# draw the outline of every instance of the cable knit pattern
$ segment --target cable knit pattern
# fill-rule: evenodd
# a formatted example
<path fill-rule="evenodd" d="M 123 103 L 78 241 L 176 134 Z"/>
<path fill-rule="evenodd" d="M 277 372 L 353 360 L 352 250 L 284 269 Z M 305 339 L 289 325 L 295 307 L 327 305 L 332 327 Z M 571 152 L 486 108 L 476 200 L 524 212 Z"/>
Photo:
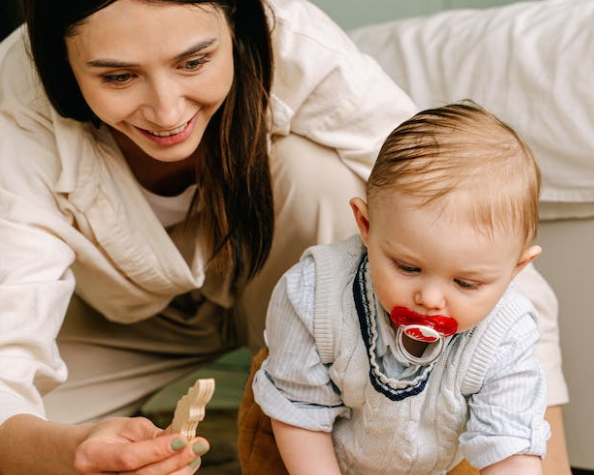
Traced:
<path fill-rule="evenodd" d="M 367 266 L 366 252 L 358 236 L 337 245 L 314 247 L 308 251 L 316 262 L 316 290 L 314 312 L 314 335 L 318 352 L 329 368 L 330 377 L 340 392 L 345 405 L 351 410 L 351 418 L 339 418 L 334 425 L 333 438 L 342 473 L 346 475 L 438 475 L 445 474 L 462 460 L 459 438 L 465 432 L 469 414 L 468 399 L 480 390 L 493 360 L 510 330 L 521 318 L 534 313 L 530 303 L 512 285 L 488 317 L 473 329 L 450 338 L 442 356 L 432 365 L 418 371 L 414 377 L 397 380 L 383 373 L 376 360 L 375 349 L 377 319 L 385 315 L 376 299 Z M 529 434 L 524 453 L 544 454 L 544 448 L 538 440 L 531 444 Z M 494 461 L 471 456 L 469 461 L 479 468 Z M 496 437 L 466 436 L 468 440 L 492 441 Z M 547 440 L 541 426 L 535 429 L 536 439 Z M 544 411 L 544 399 L 540 398 L 537 420 Z M 495 451 L 491 458 L 504 457 Z M 494 452 L 487 442 L 484 447 Z"/>

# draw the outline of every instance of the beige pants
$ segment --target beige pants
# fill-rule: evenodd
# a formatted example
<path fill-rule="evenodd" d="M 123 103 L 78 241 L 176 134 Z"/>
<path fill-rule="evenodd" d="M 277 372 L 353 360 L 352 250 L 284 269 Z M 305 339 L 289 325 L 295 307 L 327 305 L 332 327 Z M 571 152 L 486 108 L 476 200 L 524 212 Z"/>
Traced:
<path fill-rule="evenodd" d="M 109 322 L 75 297 L 72 302 L 58 341 L 60 351 L 69 369 L 69 380 L 44 398 L 48 417 L 52 420 L 67 423 L 91 421 L 111 415 L 128 415 L 136 411 L 152 393 L 224 352 L 240 345 L 249 345 L 255 350 L 262 346 L 266 307 L 274 285 L 283 273 L 298 260 L 304 249 L 317 243 L 327 243 L 346 238 L 357 231 L 348 202 L 354 196 L 364 196 L 364 182 L 337 159 L 336 153 L 293 134 L 275 142 L 271 160 L 276 212 L 276 230 L 269 260 L 259 276 L 246 288 L 240 304 L 231 311 L 224 311 L 212 305 L 205 304 L 192 315 L 172 320 L 158 317 L 132 325 L 123 325 Z M 549 378 L 554 403 L 565 403 L 567 397 L 565 383 L 562 376 L 556 316 L 556 300 L 551 290 L 533 267 L 529 266 L 518 279 L 533 301 L 538 302 L 542 314 L 540 356 Z M 180 313 L 169 309 L 163 313 Z"/>

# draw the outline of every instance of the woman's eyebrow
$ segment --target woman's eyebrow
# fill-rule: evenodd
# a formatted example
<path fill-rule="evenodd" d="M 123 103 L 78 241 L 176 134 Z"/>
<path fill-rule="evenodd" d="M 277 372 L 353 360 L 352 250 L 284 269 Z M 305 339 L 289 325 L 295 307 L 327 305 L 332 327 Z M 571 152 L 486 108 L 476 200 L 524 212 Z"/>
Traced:
<path fill-rule="evenodd" d="M 97 59 L 86 62 L 87 66 L 103 68 L 130 68 L 135 66 L 135 64 L 122 61 L 115 60 L 109 59 Z"/>
<path fill-rule="evenodd" d="M 95 59 L 85 63 L 89 66 L 103 68 L 131 68 L 137 66 L 136 64 L 112 59 Z M 210 39 L 203 40 L 193 45 L 174 57 L 174 60 L 179 60 L 199 52 L 215 43 L 218 40 L 215 38 L 208 38 Z"/>
<path fill-rule="evenodd" d="M 200 52 L 200 51 L 209 47 L 217 41 L 217 38 L 211 38 L 199 42 L 195 44 L 176 56 L 174 60 L 178 60 L 183 58 L 194 54 Z"/>

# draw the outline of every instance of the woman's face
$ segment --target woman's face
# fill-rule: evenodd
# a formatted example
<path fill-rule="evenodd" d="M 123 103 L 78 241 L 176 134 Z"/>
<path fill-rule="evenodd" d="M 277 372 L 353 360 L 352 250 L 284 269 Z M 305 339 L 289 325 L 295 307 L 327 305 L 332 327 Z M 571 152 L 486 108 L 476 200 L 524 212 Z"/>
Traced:
<path fill-rule="evenodd" d="M 164 162 L 176 162 L 189 157 L 198 147 L 209 122 L 228 94 L 234 78 L 232 37 L 230 29 L 222 11 L 210 4 L 149 3 L 139 0 L 118 0 L 112 4 L 88 17 L 66 40 L 69 61 L 85 100 L 97 117 L 114 130 L 119 141 L 123 140 L 128 145 L 134 144 L 152 158 Z"/>

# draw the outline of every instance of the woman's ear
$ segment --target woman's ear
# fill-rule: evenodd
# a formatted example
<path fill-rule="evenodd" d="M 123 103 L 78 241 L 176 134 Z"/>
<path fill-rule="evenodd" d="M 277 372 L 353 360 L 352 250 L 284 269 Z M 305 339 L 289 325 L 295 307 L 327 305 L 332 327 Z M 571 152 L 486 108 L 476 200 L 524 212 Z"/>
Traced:
<path fill-rule="evenodd" d="M 523 251 L 513 273 L 514 279 L 524 267 L 537 258 L 542 252 L 542 248 L 537 245 L 532 245 Z"/>
<path fill-rule="evenodd" d="M 353 212 L 357 225 L 359 229 L 362 240 L 366 247 L 369 233 L 369 226 L 370 226 L 368 214 L 368 207 L 366 202 L 362 198 L 357 197 L 350 199 L 349 203 Z"/>

